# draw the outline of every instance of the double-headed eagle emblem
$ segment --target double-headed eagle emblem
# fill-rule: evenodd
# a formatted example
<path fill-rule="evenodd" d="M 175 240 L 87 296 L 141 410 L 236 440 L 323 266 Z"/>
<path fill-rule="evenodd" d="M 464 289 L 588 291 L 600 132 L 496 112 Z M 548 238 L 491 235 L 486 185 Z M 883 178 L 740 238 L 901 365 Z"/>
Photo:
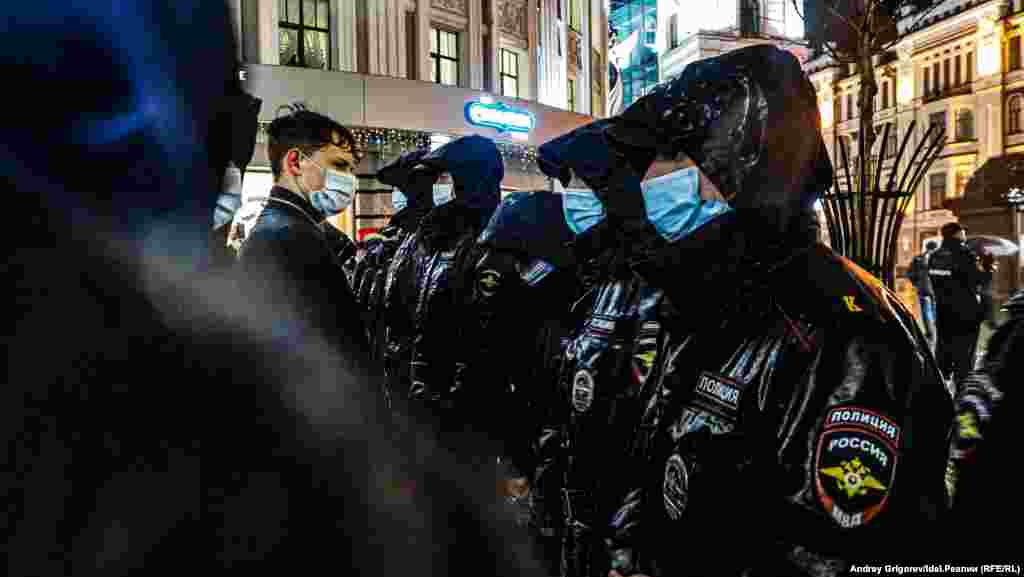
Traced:
<path fill-rule="evenodd" d="M 874 478 L 870 469 L 856 457 L 850 461 L 842 461 L 840 466 L 821 469 L 821 473 L 835 479 L 837 487 L 846 493 L 848 497 L 852 498 L 856 496 L 867 494 L 869 489 L 884 491 L 888 489 Z"/>

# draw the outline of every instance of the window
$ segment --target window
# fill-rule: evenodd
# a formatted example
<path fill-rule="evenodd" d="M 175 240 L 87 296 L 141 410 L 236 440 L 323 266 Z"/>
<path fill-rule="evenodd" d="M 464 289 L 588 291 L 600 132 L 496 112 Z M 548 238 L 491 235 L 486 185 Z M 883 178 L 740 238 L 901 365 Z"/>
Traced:
<path fill-rule="evenodd" d="M 887 81 L 883 81 L 882 86 L 882 92 L 881 96 L 882 102 L 882 106 L 881 104 L 883 110 L 889 108 L 889 84 Z"/>
<path fill-rule="evenodd" d="M 955 74 L 954 85 L 959 87 L 962 83 L 961 55 L 957 55 L 955 58 Z"/>
<path fill-rule="evenodd" d="M 970 173 L 968 169 L 965 168 L 956 170 L 956 177 L 955 186 L 952 192 L 952 198 L 962 198 L 964 195 L 965 189 L 970 177 Z"/>
<path fill-rule="evenodd" d="M 942 208 L 946 193 L 946 173 L 936 173 L 929 176 L 929 207 L 933 210 Z"/>
<path fill-rule="evenodd" d="M 330 17 L 328 0 L 279 0 L 280 14 L 279 29 L 279 61 L 281 65 L 323 69 L 329 69 L 331 52 L 329 21 Z"/>
<path fill-rule="evenodd" d="M 958 141 L 973 140 L 974 138 L 973 112 L 969 109 L 962 109 L 957 112 L 956 123 L 956 138 Z"/>
<path fill-rule="evenodd" d="M 948 90 L 951 85 L 951 63 L 949 58 L 944 60 L 943 65 L 944 81 L 943 88 Z"/>
<path fill-rule="evenodd" d="M 1020 36 L 1015 36 L 1009 40 L 1008 57 L 1008 70 L 1016 70 L 1021 68 L 1021 41 Z"/>
<path fill-rule="evenodd" d="M 926 96 L 930 95 L 930 69 L 926 66 L 923 71 L 924 72 L 923 93 Z"/>
<path fill-rule="evenodd" d="M 580 25 L 581 15 L 580 10 L 583 0 L 568 0 L 568 11 L 569 9 L 568 17 L 569 27 L 573 30 L 578 32 L 581 30 Z"/>
<path fill-rule="evenodd" d="M 946 111 L 942 111 L 940 112 L 932 113 L 929 117 L 929 129 L 933 126 L 937 127 L 933 133 L 936 131 L 940 131 L 944 132 L 947 126 L 946 121 Z"/>
<path fill-rule="evenodd" d="M 430 57 L 432 62 L 431 81 L 441 84 L 455 86 L 459 85 L 459 38 L 457 33 L 431 28 L 431 46 Z"/>
<path fill-rule="evenodd" d="M 668 32 L 669 36 L 669 46 L 671 50 L 679 46 L 678 19 L 678 14 L 671 14 L 669 21 L 669 28 Z"/>
<path fill-rule="evenodd" d="M 966 57 L 965 72 L 965 78 L 966 82 L 971 83 L 973 80 L 973 52 L 968 52 Z"/>
<path fill-rule="evenodd" d="M 933 84 L 933 93 L 941 93 L 940 63 L 936 60 L 933 64 L 932 68 Z"/>
<path fill-rule="evenodd" d="M 853 119 L 853 109 L 852 94 L 848 93 L 846 96 L 846 116 L 847 120 Z"/>
<path fill-rule="evenodd" d="M 568 101 L 567 106 L 570 111 L 576 111 L 576 88 L 574 79 L 568 79 L 567 93 Z"/>
<path fill-rule="evenodd" d="M 519 57 L 518 53 L 505 49 L 501 49 L 501 73 L 500 71 L 502 95 L 518 98 L 519 94 Z"/>
<path fill-rule="evenodd" d="M 1022 108 L 1024 108 L 1024 98 L 1020 95 L 1014 95 L 1009 99 L 1008 126 L 1009 132 L 1012 134 L 1020 133 L 1024 128 L 1022 128 L 1022 120 L 1021 116 Z"/>

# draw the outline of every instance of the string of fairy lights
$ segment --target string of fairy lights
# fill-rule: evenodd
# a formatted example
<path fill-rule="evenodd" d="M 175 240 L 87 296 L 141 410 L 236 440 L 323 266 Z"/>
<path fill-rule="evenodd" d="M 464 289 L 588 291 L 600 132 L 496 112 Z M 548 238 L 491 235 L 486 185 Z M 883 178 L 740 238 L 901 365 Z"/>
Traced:
<path fill-rule="evenodd" d="M 426 132 L 412 130 L 388 128 L 348 127 L 355 139 L 357 148 L 367 153 L 398 155 L 411 150 L 431 147 L 433 134 Z M 513 167 L 522 172 L 533 174 L 541 174 L 536 164 L 537 154 L 536 146 L 500 141 L 495 142 L 507 167 Z M 260 122 L 257 134 L 257 142 L 266 143 L 266 130 L 270 122 Z"/>

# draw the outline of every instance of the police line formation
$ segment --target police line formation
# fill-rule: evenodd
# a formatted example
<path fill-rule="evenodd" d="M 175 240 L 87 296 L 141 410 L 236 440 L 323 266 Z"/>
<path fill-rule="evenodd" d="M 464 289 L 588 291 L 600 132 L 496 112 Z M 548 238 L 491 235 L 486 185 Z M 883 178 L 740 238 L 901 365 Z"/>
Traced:
<path fill-rule="evenodd" d="M 695 63 L 615 117 L 582 126 L 539 147 L 538 162 L 553 189 L 498 195 L 504 168 L 493 141 L 470 135 L 433 150 L 409 152 L 379 171 L 378 179 L 393 188 L 394 217 L 364 254 L 345 263 L 372 358 L 387 370 L 381 403 L 426 413 L 446 443 L 481 469 L 498 464 L 510 482 L 507 497 L 553 574 L 569 576 L 644 575 L 839 575 L 858 563 L 979 559 L 989 563 L 1011 558 L 1009 529 L 999 529 L 1003 503 L 1021 499 L 1001 473 L 1011 425 L 994 417 L 1020 361 L 1023 302 L 1019 297 L 1007 306 L 1015 314 L 997 333 L 983 367 L 961 380 L 944 379 L 910 311 L 878 280 L 820 243 L 812 204 L 832 183 L 832 169 L 820 131 L 815 94 L 793 55 L 769 46 L 754 46 Z M 333 186 L 327 169 L 325 190 L 348 190 L 348 198 L 309 200 L 325 215 L 347 207 L 353 187 Z"/>

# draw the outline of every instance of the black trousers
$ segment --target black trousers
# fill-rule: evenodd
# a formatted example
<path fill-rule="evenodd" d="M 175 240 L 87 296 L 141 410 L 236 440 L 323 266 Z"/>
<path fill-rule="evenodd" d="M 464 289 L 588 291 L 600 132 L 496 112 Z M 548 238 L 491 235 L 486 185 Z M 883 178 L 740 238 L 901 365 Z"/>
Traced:
<path fill-rule="evenodd" d="M 938 332 L 936 344 L 936 358 L 940 368 L 946 377 L 953 376 L 957 383 L 961 382 L 974 367 L 974 360 L 980 329 L 980 323 L 971 325 L 959 324 L 949 325 L 942 322 L 941 312 L 938 321 Z"/>

